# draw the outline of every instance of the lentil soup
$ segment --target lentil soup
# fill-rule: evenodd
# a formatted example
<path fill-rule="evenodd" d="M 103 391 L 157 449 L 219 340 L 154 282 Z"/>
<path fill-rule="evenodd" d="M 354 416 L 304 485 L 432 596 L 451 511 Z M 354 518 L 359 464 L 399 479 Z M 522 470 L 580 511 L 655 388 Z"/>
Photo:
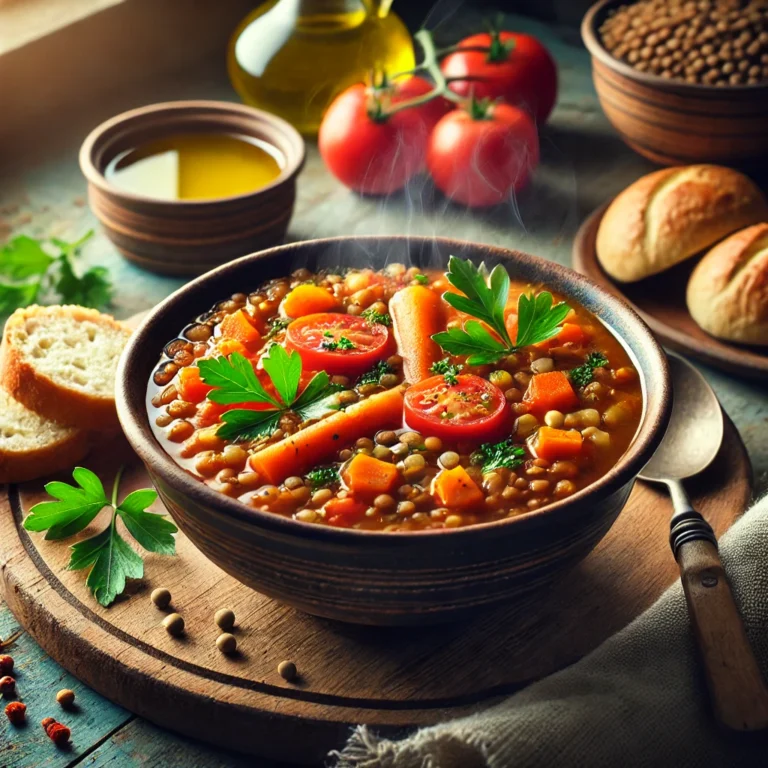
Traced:
<path fill-rule="evenodd" d="M 448 271 L 420 270 L 393 263 L 378 273 L 370 269 L 310 273 L 306 268 L 218 302 L 169 341 L 149 383 L 147 406 L 156 438 L 175 461 L 213 489 L 260 510 L 320 525 L 390 531 L 461 527 L 521 515 L 572 495 L 608 472 L 626 450 L 638 429 L 644 405 L 639 377 L 624 347 L 591 312 L 542 286 L 511 282 L 500 266 L 491 273 L 452 256 Z"/>

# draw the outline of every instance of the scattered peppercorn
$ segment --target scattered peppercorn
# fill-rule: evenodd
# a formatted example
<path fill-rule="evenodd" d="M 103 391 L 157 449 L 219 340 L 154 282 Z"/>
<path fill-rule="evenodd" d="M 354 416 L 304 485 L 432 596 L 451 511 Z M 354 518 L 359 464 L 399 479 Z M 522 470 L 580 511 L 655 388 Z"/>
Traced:
<path fill-rule="evenodd" d="M 26 716 L 26 706 L 23 702 L 15 701 L 9 703 L 5 708 L 5 714 L 10 722 L 15 725 L 19 725 L 25 722 Z"/>
<path fill-rule="evenodd" d="M 68 689 L 63 689 L 58 692 L 56 696 L 56 700 L 62 707 L 67 708 L 71 707 L 74 703 L 75 699 L 75 694 L 72 690 Z"/>
<path fill-rule="evenodd" d="M 6 697 L 12 696 L 15 692 L 15 688 L 16 682 L 14 678 L 7 675 L 0 678 L 0 694 Z"/>
<path fill-rule="evenodd" d="M 48 717 L 41 721 L 41 724 L 49 738 L 59 747 L 67 745 L 70 739 L 71 733 L 70 729 L 66 726 L 54 720 L 54 718 Z"/>
<path fill-rule="evenodd" d="M 0 675 L 9 675 L 13 670 L 14 666 L 14 662 L 13 658 L 9 655 L 0 655 Z"/>
<path fill-rule="evenodd" d="M 175 637 L 181 636 L 184 632 L 185 624 L 183 617 L 177 613 L 172 613 L 165 618 L 162 623 L 163 626 L 169 634 Z"/>
<path fill-rule="evenodd" d="M 765 57 L 768 53 L 768 3 L 762 0 L 640 0 L 634 3 L 621 6 L 610 13 L 600 27 L 599 32 L 603 44 L 612 55 L 640 71 L 649 72 L 668 79 L 683 80 L 690 83 L 718 86 L 735 85 L 754 85 L 768 80 L 768 68 Z"/>
<path fill-rule="evenodd" d="M 285 660 L 279 663 L 277 670 L 279 675 L 284 679 L 289 682 L 295 679 L 297 675 L 297 668 L 294 662 Z"/>
<path fill-rule="evenodd" d="M 217 626 L 226 632 L 232 629 L 235 624 L 235 615 L 233 611 L 229 609 L 221 609 L 216 612 L 214 619 Z"/>
<path fill-rule="evenodd" d="M 151 592 L 151 602 L 157 607 L 162 610 L 166 609 L 171 604 L 171 594 L 169 590 L 164 588 L 157 588 Z"/>
<path fill-rule="evenodd" d="M 235 652 L 237 648 L 237 641 L 234 635 L 227 633 L 223 633 L 216 639 L 216 644 L 219 651 L 224 654 L 231 654 Z"/>

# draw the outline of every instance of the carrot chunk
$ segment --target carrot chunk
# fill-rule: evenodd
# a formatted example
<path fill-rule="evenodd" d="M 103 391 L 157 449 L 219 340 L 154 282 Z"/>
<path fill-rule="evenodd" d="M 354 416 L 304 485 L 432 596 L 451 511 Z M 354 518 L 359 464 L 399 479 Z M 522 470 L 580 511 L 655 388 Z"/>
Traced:
<path fill-rule="evenodd" d="M 433 375 L 430 370 L 431 366 L 443 356 L 440 347 L 431 339 L 432 335 L 444 330 L 442 301 L 436 292 L 425 286 L 418 285 L 405 287 L 394 294 L 389 306 L 393 322 L 393 330 L 397 342 L 399 354 L 403 357 L 403 368 L 406 381 L 416 383 Z"/>
<path fill-rule="evenodd" d="M 463 467 L 458 466 L 449 470 L 443 470 L 434 478 L 432 486 L 432 494 L 440 505 L 447 507 L 465 509 L 482 505 L 484 498 L 483 493 Z"/>
<path fill-rule="evenodd" d="M 542 415 L 550 410 L 566 411 L 579 404 L 578 398 L 566 374 L 561 371 L 553 371 L 534 375 L 531 379 L 527 390 L 524 396 L 524 401 L 529 405 L 531 413 L 535 415 Z"/>
<path fill-rule="evenodd" d="M 403 412 L 403 391 L 399 386 L 374 395 L 349 407 L 343 411 L 339 411 L 267 447 L 251 456 L 249 466 L 271 484 L 278 484 L 291 475 L 303 474 L 313 467 L 335 455 L 341 447 L 351 444 L 358 438 L 372 434 L 382 429 L 394 429 L 402 426 Z"/>
<path fill-rule="evenodd" d="M 227 316 L 222 321 L 220 325 L 221 334 L 226 339 L 234 340 L 239 342 L 251 351 L 256 351 L 260 345 L 262 337 L 250 320 L 248 314 L 241 309 Z"/>
<path fill-rule="evenodd" d="M 345 498 L 334 498 L 328 501 L 324 507 L 328 524 L 337 527 L 347 527 L 362 519 L 369 505 L 350 497 Z"/>
<path fill-rule="evenodd" d="M 349 490 L 356 496 L 372 500 L 379 494 L 390 493 L 396 487 L 399 474 L 398 470 L 394 464 L 377 459 L 359 452 L 342 471 L 342 479 Z"/>
<path fill-rule="evenodd" d="M 328 312 L 340 306 L 338 301 L 327 289 L 314 285 L 306 284 L 297 286 L 286 295 L 282 304 L 282 309 L 285 315 L 290 318 L 297 318 L 312 314 Z"/>
<path fill-rule="evenodd" d="M 242 342 L 236 339 L 228 338 L 222 338 L 217 345 L 217 349 L 220 355 L 227 357 L 236 351 L 247 358 L 252 358 L 253 354 Z"/>
<path fill-rule="evenodd" d="M 546 426 L 541 426 L 532 442 L 531 447 L 536 456 L 548 461 L 567 460 L 575 458 L 580 454 L 582 447 L 582 435 L 576 430 L 565 430 L 557 429 Z"/>
<path fill-rule="evenodd" d="M 202 402 L 213 388 L 203 382 L 200 376 L 199 368 L 190 365 L 181 369 L 179 373 L 179 379 L 178 388 L 182 399 L 188 402 L 197 403 Z"/>
<path fill-rule="evenodd" d="M 584 343 L 588 339 L 587 335 L 582 327 L 575 323 L 566 323 L 562 325 L 560 332 L 549 342 L 558 345 L 569 343 L 580 345 Z"/>

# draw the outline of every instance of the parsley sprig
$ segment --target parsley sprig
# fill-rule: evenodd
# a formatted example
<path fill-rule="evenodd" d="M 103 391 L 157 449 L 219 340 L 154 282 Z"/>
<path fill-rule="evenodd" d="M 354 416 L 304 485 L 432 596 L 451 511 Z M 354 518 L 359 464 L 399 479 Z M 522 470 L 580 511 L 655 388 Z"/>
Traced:
<path fill-rule="evenodd" d="M 443 374 L 445 380 L 448 385 L 452 386 L 458 383 L 457 377 L 463 369 L 465 367 L 460 364 L 455 364 L 451 362 L 450 358 L 447 357 L 435 362 L 430 368 L 430 371 L 436 374 Z"/>
<path fill-rule="evenodd" d="M 78 466 L 72 473 L 77 486 L 55 481 L 47 484 L 44 489 L 56 500 L 40 502 L 33 507 L 23 523 L 25 529 L 32 531 L 47 531 L 46 540 L 58 540 L 68 538 L 84 530 L 106 506 L 111 509 L 111 522 L 101 533 L 72 545 L 68 570 L 90 569 L 85 583 L 102 606 L 108 606 L 124 591 L 127 578 L 143 578 L 143 558 L 122 538 L 116 527 L 118 516 L 132 536 L 146 551 L 169 555 L 175 554 L 175 540 L 172 536 L 178 529 L 161 514 L 146 512 L 147 508 L 157 499 L 157 492 L 152 489 L 135 490 L 118 503 L 118 491 L 124 468 L 119 469 L 114 481 L 111 500 L 107 498 L 102 482 L 92 471 Z"/>
<path fill-rule="evenodd" d="M 353 350 L 357 348 L 355 344 L 348 338 L 344 336 L 340 336 L 338 339 L 334 339 L 332 332 L 326 331 L 323 335 L 329 338 L 321 342 L 321 348 L 329 351 L 344 350 Z"/>
<path fill-rule="evenodd" d="M 357 381 L 356 386 L 368 384 L 380 384 L 382 376 L 394 372 L 394 368 L 385 361 L 381 360 L 376 362 L 372 368 L 361 375 Z"/>
<path fill-rule="evenodd" d="M 522 464 L 526 453 L 524 448 L 514 444 L 512 438 L 493 444 L 489 443 L 482 444 L 470 457 L 473 464 L 480 465 L 484 474 L 500 468 L 512 469 Z"/>
<path fill-rule="evenodd" d="M 521 348 L 542 342 L 556 335 L 570 308 L 563 302 L 553 305 L 552 294 L 545 291 L 529 296 L 521 294 L 518 301 L 518 327 L 516 339 L 512 341 L 506 328 L 504 315 L 509 293 L 510 281 L 505 269 L 499 264 L 489 274 L 483 263 L 478 268 L 472 262 L 451 256 L 446 274 L 448 281 L 464 295 L 447 292 L 442 297 L 454 308 L 478 319 L 465 322 L 464 328 L 453 328 L 431 336 L 445 351 L 455 355 L 467 355 L 467 364 L 472 365 L 492 364 Z M 498 336 L 493 335 L 482 323 L 490 327 Z"/>
<path fill-rule="evenodd" d="M 326 466 L 313 469 L 307 473 L 305 477 L 313 489 L 317 489 L 331 486 L 337 484 L 340 480 L 339 471 L 337 467 L 333 466 Z"/>
<path fill-rule="evenodd" d="M 609 361 L 601 352 L 593 352 L 588 355 L 585 362 L 580 366 L 571 370 L 568 375 L 573 383 L 578 387 L 583 387 L 590 383 L 593 379 L 594 373 L 594 369 L 608 365 Z"/>
<path fill-rule="evenodd" d="M 107 271 L 103 266 L 92 267 L 81 274 L 75 265 L 75 258 L 80 249 L 93 235 L 92 229 L 78 240 L 70 243 L 53 237 L 48 243 L 25 235 L 17 236 L 0 248 L 0 296 L 0 315 L 9 314 L 15 310 L 37 302 L 51 301 L 101 308 L 110 302 L 113 290 Z"/>
<path fill-rule="evenodd" d="M 361 316 L 373 324 L 379 324 L 388 327 L 392 326 L 392 321 L 391 316 L 387 313 L 379 313 L 372 307 L 365 310 L 361 313 Z"/>
<path fill-rule="evenodd" d="M 299 416 L 302 421 L 319 417 L 338 408 L 335 394 L 342 388 L 331 383 L 328 374 L 323 371 L 316 373 L 299 395 L 298 391 L 302 370 L 301 356 L 295 351 L 289 353 L 281 345 L 273 344 L 266 355 L 261 358 L 263 366 L 274 387 L 277 397 L 270 395 L 259 380 L 251 362 L 241 354 L 236 352 L 227 357 L 200 360 L 198 364 L 202 381 L 215 388 L 206 395 L 211 402 L 225 405 L 249 403 L 264 404 L 263 410 L 234 409 L 222 414 L 223 425 L 215 433 L 223 439 L 237 441 L 253 440 L 271 434 L 277 427 L 282 416 L 289 411 Z"/>

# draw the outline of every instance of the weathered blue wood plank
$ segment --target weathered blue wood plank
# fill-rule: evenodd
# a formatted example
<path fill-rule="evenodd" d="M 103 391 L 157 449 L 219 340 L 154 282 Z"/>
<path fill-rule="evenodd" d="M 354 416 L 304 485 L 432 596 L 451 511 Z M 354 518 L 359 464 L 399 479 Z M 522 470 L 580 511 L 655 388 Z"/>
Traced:
<path fill-rule="evenodd" d="M 27 724 L 23 727 L 11 726 L 4 714 L 0 715 L 0 768 L 64 768 L 71 765 L 89 751 L 97 743 L 132 718 L 128 712 L 105 699 L 82 684 L 46 655 L 33 639 L 25 632 L 6 653 L 13 656 L 15 663 L 14 676 L 17 681 L 17 698 L 27 705 Z M 49 715 L 72 728 L 72 747 L 67 750 L 58 749 L 49 739 L 40 725 L 41 720 Z M 0 602 L 0 637 L 6 638 L 20 628 L 6 605 Z M 72 711 L 64 711 L 55 700 L 56 693 L 63 688 L 75 690 L 77 707 Z M 2 709 L 9 701 L 2 699 Z"/>

